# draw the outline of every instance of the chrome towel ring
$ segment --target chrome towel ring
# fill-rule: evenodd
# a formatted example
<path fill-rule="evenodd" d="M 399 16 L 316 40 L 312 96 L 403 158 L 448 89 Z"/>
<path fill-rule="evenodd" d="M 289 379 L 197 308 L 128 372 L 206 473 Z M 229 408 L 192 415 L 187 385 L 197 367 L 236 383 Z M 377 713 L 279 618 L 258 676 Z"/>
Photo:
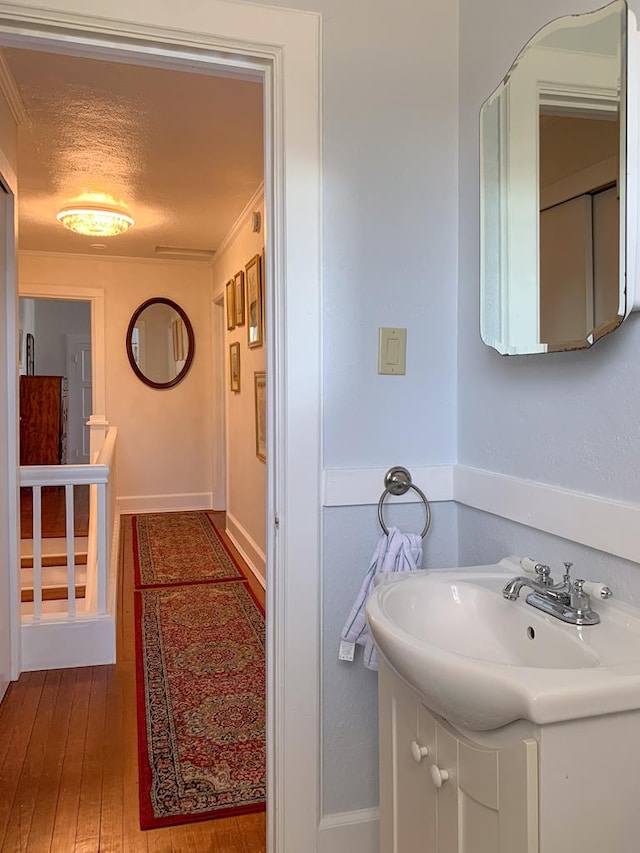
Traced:
<path fill-rule="evenodd" d="M 429 530 L 431 522 L 431 511 L 429 502 L 423 491 L 412 482 L 412 478 L 410 472 L 405 468 L 401 466 L 396 466 L 389 469 L 384 477 L 385 488 L 378 502 L 378 519 L 383 532 L 388 535 L 388 530 L 384 522 L 383 515 L 383 504 L 386 497 L 389 493 L 395 496 L 404 495 L 409 489 L 413 489 L 420 497 L 424 503 L 426 515 L 426 522 L 421 534 L 421 538 L 425 537 Z"/>

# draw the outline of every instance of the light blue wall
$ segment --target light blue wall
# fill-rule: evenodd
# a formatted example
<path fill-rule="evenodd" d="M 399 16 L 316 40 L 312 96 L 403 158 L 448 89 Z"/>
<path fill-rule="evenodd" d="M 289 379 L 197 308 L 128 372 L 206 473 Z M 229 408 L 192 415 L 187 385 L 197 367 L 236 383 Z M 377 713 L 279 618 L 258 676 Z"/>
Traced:
<path fill-rule="evenodd" d="M 419 465 L 452 461 L 455 456 L 455 423 L 457 232 L 457 3 L 434 0 L 282 0 L 268 4 L 322 12 L 323 232 L 324 460 L 326 467 L 362 467 L 392 464 Z M 377 329 L 382 325 L 408 328 L 407 376 L 377 376 Z"/>
<path fill-rule="evenodd" d="M 507 555 L 528 556 L 554 567 L 560 572 L 564 561 L 574 562 L 572 570 L 574 577 L 582 577 L 610 585 L 616 599 L 623 601 L 640 608 L 640 572 L 638 563 L 622 559 L 542 532 L 533 528 L 519 524 L 468 507 L 458 506 L 461 563 L 471 565 L 492 564 Z"/>
<path fill-rule="evenodd" d="M 323 136 L 323 397 L 324 465 L 328 468 L 388 467 L 396 463 L 412 467 L 455 461 L 457 245 L 457 4 L 428 0 L 282 0 L 279 5 L 322 12 Z M 322 691 L 323 747 L 323 813 L 329 814 L 377 805 L 376 677 L 357 664 L 350 668 L 337 664 L 338 635 L 366 569 L 379 533 L 375 506 L 327 509 L 325 513 L 323 573 L 323 640 L 325 651 Z M 377 376 L 377 331 L 380 326 L 407 327 L 407 374 L 403 377 Z M 452 566 L 457 560 L 457 539 L 455 507 L 434 509 L 434 529 L 428 543 L 428 558 Z M 407 530 L 424 522 L 409 511 L 401 517 Z"/>
<path fill-rule="evenodd" d="M 325 814 L 370 807 L 378 805 L 377 760 L 377 675 L 362 666 L 362 651 L 358 646 L 353 664 L 337 660 L 339 635 L 369 564 L 375 544 L 380 534 L 375 506 L 325 509 L 324 517 L 325 541 L 323 595 L 324 638 L 323 643 L 323 785 Z M 425 568 L 458 566 L 456 535 L 456 505 L 452 502 L 433 504 L 431 529 L 424 543 L 423 564 Z M 385 522 L 405 530 L 420 530 L 424 524 L 424 510 L 418 503 L 385 507 Z"/>
<path fill-rule="evenodd" d="M 586 352 L 504 357 L 482 344 L 479 335 L 479 199 L 478 115 L 483 100 L 491 93 L 522 46 L 537 29 L 556 16 L 598 7 L 574 0 L 562 3 L 547 0 L 531 3 L 508 0 L 461 0 L 460 57 L 460 143 L 459 300 L 458 454 L 460 463 L 620 500 L 637 501 L 640 493 L 640 356 L 640 316 L 633 316 L 616 332 L 602 340 Z"/>
<path fill-rule="evenodd" d="M 324 378 L 324 463 L 327 468 L 441 464 L 460 463 L 637 503 L 640 485 L 640 317 L 586 353 L 504 358 L 483 345 L 479 336 L 478 118 L 480 106 L 503 76 L 521 47 L 538 28 L 560 15 L 598 7 L 573 0 L 560 4 L 555 0 L 461 0 L 457 3 L 373 0 L 282 0 L 281 5 L 323 12 Z M 323 813 L 328 814 L 376 805 L 376 678 L 357 665 L 344 666 L 336 660 L 337 637 L 378 535 L 374 506 L 325 509 L 323 581 Z M 591 569 L 584 573 L 608 580 L 625 600 L 640 602 L 640 574 L 636 566 L 474 510 L 444 504 L 435 506 L 433 532 L 428 541 L 428 566 L 482 563 L 512 553 L 532 553 L 557 564 L 568 558 Z M 407 377 L 379 377 L 376 373 L 377 326 L 396 325 L 408 327 Z M 421 522 L 405 508 L 399 516 L 407 529 Z"/>
<path fill-rule="evenodd" d="M 506 72 L 521 47 L 536 30 L 555 17 L 600 7 L 578 0 L 529 2 L 508 0 L 460 0 L 460 172 L 458 356 L 458 457 L 463 464 L 622 501 L 640 502 L 640 316 L 633 316 L 617 331 L 585 352 L 503 357 L 481 343 L 479 335 L 479 195 L 478 118 L 481 105 Z M 621 599 L 636 604 L 640 601 L 640 569 L 638 565 L 479 511 L 459 508 L 459 551 L 461 563 L 472 564 L 496 560 L 508 553 L 528 554 L 552 565 L 557 572 L 564 560 L 574 561 L 580 576 L 609 582 Z M 636 0 L 630 5 L 640 12 Z"/>

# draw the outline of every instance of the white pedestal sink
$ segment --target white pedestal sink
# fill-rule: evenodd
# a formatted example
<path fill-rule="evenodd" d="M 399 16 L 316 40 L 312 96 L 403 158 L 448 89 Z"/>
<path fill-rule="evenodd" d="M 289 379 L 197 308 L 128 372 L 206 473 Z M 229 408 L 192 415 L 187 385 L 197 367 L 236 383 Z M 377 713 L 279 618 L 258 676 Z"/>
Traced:
<path fill-rule="evenodd" d="M 580 627 L 569 625 L 526 604 L 524 595 L 515 602 L 504 599 L 501 592 L 508 579 L 523 573 L 516 558 L 509 558 L 496 565 L 385 576 L 367 603 L 367 618 L 375 644 L 394 670 L 421 696 L 427 706 L 456 725 L 479 731 L 496 729 L 520 718 L 543 724 L 640 708 L 640 611 L 613 600 L 593 604 L 602 617 L 599 625 Z"/>
<path fill-rule="evenodd" d="M 516 601 L 505 601 L 501 591 L 508 580 L 522 573 L 517 557 L 494 565 L 386 576 L 368 601 L 367 611 L 369 626 L 381 656 L 379 679 L 380 783 L 380 850 L 384 853 L 419 853 L 427 849 L 466 853 L 635 853 L 640 847 L 640 811 L 636 802 L 640 783 L 640 611 L 613 600 L 593 603 L 602 620 L 597 626 L 572 627 L 526 604 L 523 596 Z"/>

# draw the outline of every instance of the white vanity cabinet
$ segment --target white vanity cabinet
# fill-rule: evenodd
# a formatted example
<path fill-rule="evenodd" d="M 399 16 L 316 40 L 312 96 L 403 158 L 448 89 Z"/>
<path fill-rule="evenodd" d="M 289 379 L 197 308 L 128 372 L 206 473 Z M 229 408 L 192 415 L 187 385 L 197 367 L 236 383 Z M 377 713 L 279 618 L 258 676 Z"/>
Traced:
<path fill-rule="evenodd" d="M 534 738 L 522 738 L 500 749 L 489 748 L 473 743 L 429 712 L 415 695 L 381 659 L 379 673 L 380 824 L 380 853 L 538 853 L 538 745 Z"/>

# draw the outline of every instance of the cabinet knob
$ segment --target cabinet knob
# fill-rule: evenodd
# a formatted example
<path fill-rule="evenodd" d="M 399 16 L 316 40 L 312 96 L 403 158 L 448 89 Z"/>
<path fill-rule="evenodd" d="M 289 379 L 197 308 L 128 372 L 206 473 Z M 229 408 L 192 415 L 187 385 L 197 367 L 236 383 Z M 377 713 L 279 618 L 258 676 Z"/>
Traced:
<path fill-rule="evenodd" d="M 428 747 L 420 745 L 416 741 L 412 741 L 410 746 L 411 752 L 413 758 L 416 763 L 420 763 L 423 759 L 429 755 L 429 751 Z"/>
<path fill-rule="evenodd" d="M 449 771 L 445 769 L 441 769 L 435 764 L 431 766 L 430 770 L 432 781 L 435 787 L 439 789 L 450 777 Z"/>

